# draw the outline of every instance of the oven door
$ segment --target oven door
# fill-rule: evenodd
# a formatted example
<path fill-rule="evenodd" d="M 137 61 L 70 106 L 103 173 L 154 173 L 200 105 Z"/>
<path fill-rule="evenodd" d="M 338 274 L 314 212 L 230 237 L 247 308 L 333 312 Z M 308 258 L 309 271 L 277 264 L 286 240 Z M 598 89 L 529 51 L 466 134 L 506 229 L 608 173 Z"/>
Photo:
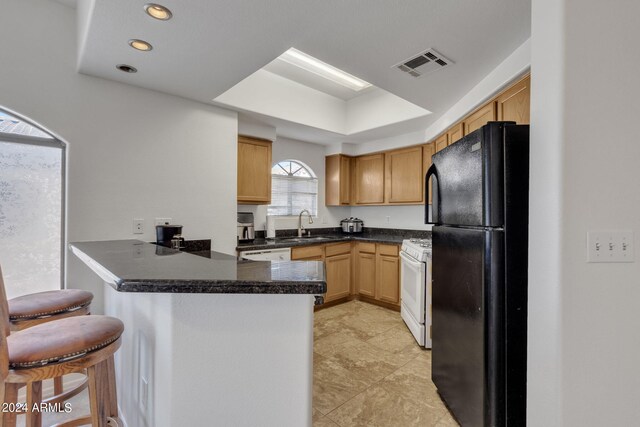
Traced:
<path fill-rule="evenodd" d="M 421 346 L 425 346 L 425 328 L 426 274 L 426 264 L 413 258 L 401 251 L 400 253 L 401 263 L 401 316 L 414 336 L 416 340 Z"/>

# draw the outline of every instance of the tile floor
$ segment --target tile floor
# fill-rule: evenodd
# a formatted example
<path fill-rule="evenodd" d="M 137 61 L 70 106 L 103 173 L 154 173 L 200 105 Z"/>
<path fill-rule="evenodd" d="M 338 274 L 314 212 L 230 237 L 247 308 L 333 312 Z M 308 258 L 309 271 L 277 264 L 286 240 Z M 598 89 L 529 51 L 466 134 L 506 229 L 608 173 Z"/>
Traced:
<path fill-rule="evenodd" d="M 381 426 L 386 427 L 434 426 L 443 427 L 458 426 L 440 399 L 430 378 L 431 352 L 418 346 L 403 322 L 399 313 L 359 301 L 352 301 L 322 310 L 315 313 L 314 328 L 314 362 L 313 427 Z M 73 414 L 45 413 L 43 419 L 45 426 L 89 412 L 87 396 L 85 392 L 72 399 Z M 20 416 L 18 426 L 24 425 L 24 416 Z"/>
<path fill-rule="evenodd" d="M 430 426 L 458 426 L 442 402 L 431 379 L 431 352 L 418 346 L 397 312 L 359 301 L 349 302 L 315 312 L 314 332 L 313 427 L 380 426 L 389 427 Z"/>

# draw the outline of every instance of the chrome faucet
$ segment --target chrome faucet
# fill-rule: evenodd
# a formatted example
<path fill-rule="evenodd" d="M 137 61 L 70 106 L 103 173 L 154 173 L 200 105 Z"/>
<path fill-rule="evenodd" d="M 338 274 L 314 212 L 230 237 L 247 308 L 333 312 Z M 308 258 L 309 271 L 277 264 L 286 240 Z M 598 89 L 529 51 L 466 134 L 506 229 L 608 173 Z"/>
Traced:
<path fill-rule="evenodd" d="M 308 216 L 308 222 L 309 224 L 313 224 L 313 220 L 311 215 L 309 211 L 307 209 L 303 209 L 300 213 L 299 215 L 298 228 L 298 237 L 302 237 L 304 228 L 302 225 L 302 215 L 306 212 Z"/>

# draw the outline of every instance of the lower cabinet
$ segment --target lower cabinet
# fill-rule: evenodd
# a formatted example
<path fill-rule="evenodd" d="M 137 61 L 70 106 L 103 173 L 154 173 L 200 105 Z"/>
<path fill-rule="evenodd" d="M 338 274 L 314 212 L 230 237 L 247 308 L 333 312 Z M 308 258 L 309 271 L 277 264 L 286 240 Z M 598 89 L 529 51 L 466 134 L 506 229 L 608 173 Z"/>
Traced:
<path fill-rule="evenodd" d="M 292 248 L 291 259 L 303 261 L 324 261 L 327 285 L 327 291 L 324 296 L 325 302 L 329 302 L 349 297 L 355 293 L 374 302 L 379 301 L 387 305 L 400 306 L 400 293 L 398 245 L 380 244 L 364 242 L 354 243 L 341 243 L 305 246 Z M 352 279 L 355 283 L 352 288 Z"/>
<path fill-rule="evenodd" d="M 357 291 L 360 295 L 397 306 L 400 302 L 400 292 L 398 246 L 396 245 L 365 243 L 358 242 L 356 245 L 356 270 L 355 274 L 356 286 Z"/>

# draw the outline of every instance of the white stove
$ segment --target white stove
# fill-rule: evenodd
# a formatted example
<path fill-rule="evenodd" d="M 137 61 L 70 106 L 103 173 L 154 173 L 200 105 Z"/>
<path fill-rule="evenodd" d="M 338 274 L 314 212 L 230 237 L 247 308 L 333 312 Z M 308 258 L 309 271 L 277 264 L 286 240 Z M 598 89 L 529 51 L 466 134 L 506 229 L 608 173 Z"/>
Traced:
<path fill-rule="evenodd" d="M 414 336 L 418 344 L 431 349 L 431 239 L 410 239 L 403 241 L 400 254 L 401 262 L 401 316 Z"/>

